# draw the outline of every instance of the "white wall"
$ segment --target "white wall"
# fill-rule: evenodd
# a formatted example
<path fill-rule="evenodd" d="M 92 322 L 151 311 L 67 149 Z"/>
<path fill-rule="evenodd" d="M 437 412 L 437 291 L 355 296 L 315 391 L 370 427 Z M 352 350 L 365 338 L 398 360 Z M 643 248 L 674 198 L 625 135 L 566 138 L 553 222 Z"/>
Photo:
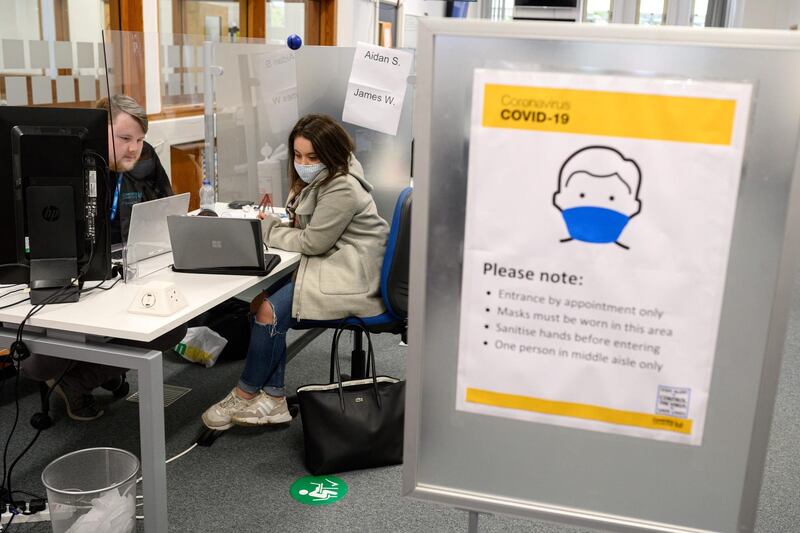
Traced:
<path fill-rule="evenodd" d="M 423 0 L 405 0 L 403 3 L 406 15 L 413 15 L 441 17 L 445 14 L 445 1 Z M 471 16 L 473 11 L 477 11 L 477 3 L 470 6 L 470 14 Z"/>
<path fill-rule="evenodd" d="M 68 7 L 68 20 L 70 41 L 87 42 L 101 42 L 101 34 L 104 27 L 104 14 L 102 1 L 96 0 L 69 0 Z"/>
<path fill-rule="evenodd" d="M 790 2 L 786 9 L 787 20 L 791 22 L 796 22 L 800 17 L 800 2 Z"/>
<path fill-rule="evenodd" d="M 797 25 L 800 26 L 800 1 L 796 0 L 783 0 L 776 11 L 777 29 L 787 29 L 793 25 Z"/>
<path fill-rule="evenodd" d="M 796 0 L 735 0 L 736 15 L 732 25 L 736 27 L 770 29 L 788 29 L 791 25 L 800 23 L 800 2 Z"/>

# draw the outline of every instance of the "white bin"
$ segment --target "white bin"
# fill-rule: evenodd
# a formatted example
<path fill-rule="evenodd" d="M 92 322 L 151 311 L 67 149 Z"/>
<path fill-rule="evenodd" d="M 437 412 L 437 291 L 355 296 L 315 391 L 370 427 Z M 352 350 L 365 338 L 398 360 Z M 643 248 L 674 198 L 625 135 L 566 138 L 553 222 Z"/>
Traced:
<path fill-rule="evenodd" d="M 53 533 L 130 533 L 135 530 L 136 500 L 136 478 L 139 468 L 139 459 L 128 451 L 112 448 L 90 448 L 66 454 L 48 464 L 41 476 L 47 491 Z"/>

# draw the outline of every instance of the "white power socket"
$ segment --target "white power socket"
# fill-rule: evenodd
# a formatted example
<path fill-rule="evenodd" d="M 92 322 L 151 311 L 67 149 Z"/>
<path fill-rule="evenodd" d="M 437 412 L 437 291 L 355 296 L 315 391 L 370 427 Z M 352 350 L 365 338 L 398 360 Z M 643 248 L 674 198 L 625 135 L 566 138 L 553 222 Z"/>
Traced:
<path fill-rule="evenodd" d="M 128 312 L 142 314 L 146 314 L 160 316 L 167 316 L 172 314 L 188 305 L 186 300 L 182 293 L 176 288 L 174 283 L 158 281 L 151 281 L 141 287 L 136 296 L 128 308 Z"/>
<path fill-rule="evenodd" d="M 23 514 L 18 514 L 14 519 L 12 525 L 13 526 L 24 523 L 50 521 L 50 515 L 49 506 L 44 510 L 31 515 Z M 0 532 L 5 531 L 5 526 L 10 520 L 12 515 L 5 509 L 3 509 L 3 513 L 0 517 Z"/>

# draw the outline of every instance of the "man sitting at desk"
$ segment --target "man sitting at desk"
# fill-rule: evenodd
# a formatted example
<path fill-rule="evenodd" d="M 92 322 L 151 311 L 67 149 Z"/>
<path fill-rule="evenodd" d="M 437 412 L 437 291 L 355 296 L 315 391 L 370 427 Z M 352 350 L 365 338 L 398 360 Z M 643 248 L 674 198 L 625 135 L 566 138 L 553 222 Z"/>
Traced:
<path fill-rule="evenodd" d="M 111 243 L 121 243 L 127 236 L 133 204 L 173 195 L 169 179 L 153 147 L 143 140 L 149 127 L 145 110 L 133 99 L 124 95 L 115 95 L 110 98 L 103 98 L 96 104 L 97 108 L 109 109 L 110 124 L 108 129 L 109 183 L 114 191 L 111 209 L 109 214 Z M 55 357 L 33 354 L 21 362 L 23 374 L 33 380 L 46 381 L 52 387 L 60 377 L 60 382 L 54 389 L 65 401 L 68 415 L 75 420 L 87 421 L 95 419 L 103 414 L 91 392 L 99 386 L 115 394 L 127 389 L 125 378 L 126 369 L 93 363 L 72 361 Z M 139 343 L 132 341 L 117 341 L 130 345 L 145 347 L 162 351 L 173 347 L 184 337 L 186 330 L 185 324 L 148 343 Z"/>
<path fill-rule="evenodd" d="M 123 95 L 114 95 L 110 99 L 104 98 L 97 102 L 96 108 L 109 109 L 109 115 L 113 122 L 113 129 L 109 125 L 109 139 L 114 138 L 114 144 L 109 140 L 110 187 L 114 189 L 110 217 L 111 244 L 123 243 L 127 238 L 132 206 L 137 203 L 174 195 L 169 179 L 153 147 L 143 140 L 148 130 L 148 121 L 145 111 L 133 98 Z"/>

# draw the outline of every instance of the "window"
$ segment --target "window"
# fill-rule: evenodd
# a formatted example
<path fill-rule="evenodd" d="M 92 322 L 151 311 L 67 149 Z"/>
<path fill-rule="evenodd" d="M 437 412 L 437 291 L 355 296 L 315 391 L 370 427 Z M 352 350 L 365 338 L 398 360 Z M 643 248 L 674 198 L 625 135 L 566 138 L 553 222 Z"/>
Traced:
<path fill-rule="evenodd" d="M 587 0 L 584 18 L 584 22 L 599 24 L 606 24 L 611 22 L 612 12 L 611 3 L 612 5 L 612 0 Z"/>
<path fill-rule="evenodd" d="M 0 71 L 0 105 L 55 105 L 71 107 L 89 107 L 105 90 L 101 68 L 102 50 L 100 46 L 102 30 L 109 27 L 110 16 L 108 0 L 53 0 L 39 2 L 27 0 L 0 0 Z"/>
<path fill-rule="evenodd" d="M 513 20 L 514 0 L 491 0 L 490 9 L 490 16 L 491 20 Z"/>
<path fill-rule="evenodd" d="M 298 35 L 305 43 L 305 11 L 306 7 L 303 1 L 279 0 L 266 0 L 266 38 L 268 43 L 279 44 L 285 44 L 288 36 L 294 34 Z"/>
<path fill-rule="evenodd" d="M 692 16 L 691 25 L 695 27 L 704 27 L 707 13 L 708 9 L 708 0 L 694 0 L 692 12 Z"/>
<path fill-rule="evenodd" d="M 236 42 L 242 34 L 240 20 L 240 2 L 236 0 L 159 0 L 159 34 L 176 34 L 199 35 L 208 40 L 218 42 L 223 41 Z"/>
<path fill-rule="evenodd" d="M 641 25 L 653 26 L 665 24 L 666 10 L 666 0 L 639 0 L 637 7 L 637 23 Z"/>
<path fill-rule="evenodd" d="M 52 0 L 48 3 L 26 0 L 0 0 L 0 11 L 3 15 L 0 19 L 0 36 L 4 39 L 72 41 L 87 42 L 100 42 L 102 28 L 109 29 L 110 15 L 108 2 L 103 0 Z"/>
<path fill-rule="evenodd" d="M 199 109 L 203 102 L 204 86 L 203 63 L 203 35 L 170 35 L 162 33 L 158 35 L 159 59 L 159 73 L 161 100 L 161 113 L 166 116 L 172 116 L 180 107 L 193 106 Z"/>

